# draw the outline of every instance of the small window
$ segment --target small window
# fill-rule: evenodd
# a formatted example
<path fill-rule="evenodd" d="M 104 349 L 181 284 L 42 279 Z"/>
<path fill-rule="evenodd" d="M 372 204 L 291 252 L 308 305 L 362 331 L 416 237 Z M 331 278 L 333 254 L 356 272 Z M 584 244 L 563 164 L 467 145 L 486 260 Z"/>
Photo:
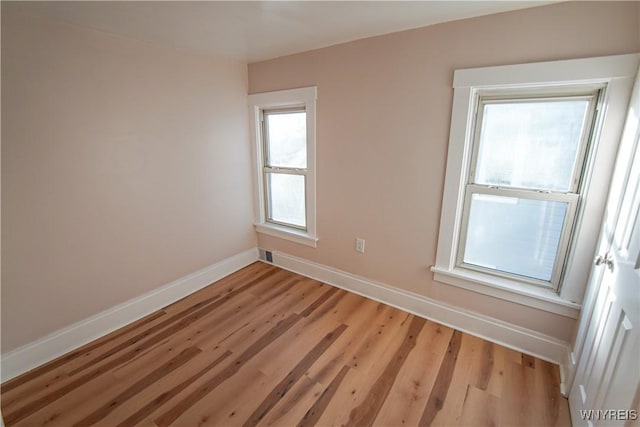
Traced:
<path fill-rule="evenodd" d="M 263 169 L 267 204 L 265 205 L 267 221 L 306 230 L 305 178 L 307 173 L 306 134 L 306 110 L 263 110 L 263 139 L 265 160 Z"/>
<path fill-rule="evenodd" d="M 257 187 L 256 202 L 256 230 L 260 232 L 315 247 L 317 239 L 315 235 L 315 110 L 316 88 L 303 88 L 290 90 L 249 95 L 254 142 Z"/>
<path fill-rule="evenodd" d="M 578 206 L 586 154 L 588 149 L 598 91 L 570 96 L 516 97 L 514 93 L 507 97 L 479 96 L 473 150 L 466 188 L 458 263 L 462 267 L 518 279 L 534 284 L 557 288 L 562 274 Z"/>

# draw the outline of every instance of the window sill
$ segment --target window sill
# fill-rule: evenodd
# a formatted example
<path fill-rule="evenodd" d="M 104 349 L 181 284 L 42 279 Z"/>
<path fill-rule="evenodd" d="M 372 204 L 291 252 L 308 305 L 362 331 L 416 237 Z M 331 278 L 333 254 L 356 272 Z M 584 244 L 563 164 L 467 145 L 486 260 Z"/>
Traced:
<path fill-rule="evenodd" d="M 259 223 L 254 225 L 255 229 L 259 233 L 268 235 L 315 248 L 317 245 L 318 238 L 300 230 L 297 230 L 286 227 L 273 224 Z"/>
<path fill-rule="evenodd" d="M 581 305 L 564 299 L 551 290 L 517 282 L 508 279 L 495 277 L 490 275 L 459 268 L 449 269 L 434 266 L 430 268 L 434 275 L 434 280 L 443 283 L 497 298 L 571 318 L 578 319 Z"/>

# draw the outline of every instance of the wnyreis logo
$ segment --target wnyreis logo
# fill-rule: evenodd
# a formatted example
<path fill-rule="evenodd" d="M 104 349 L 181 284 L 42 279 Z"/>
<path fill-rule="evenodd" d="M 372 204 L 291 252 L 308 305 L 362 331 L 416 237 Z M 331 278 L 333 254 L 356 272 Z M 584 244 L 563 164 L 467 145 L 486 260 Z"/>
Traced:
<path fill-rule="evenodd" d="M 610 421 L 615 420 L 624 421 L 629 420 L 634 421 L 638 419 L 638 411 L 634 409 L 630 410 L 613 410 L 615 409 L 597 410 L 590 409 L 588 410 L 580 410 L 580 415 L 582 420 L 589 421 Z"/>

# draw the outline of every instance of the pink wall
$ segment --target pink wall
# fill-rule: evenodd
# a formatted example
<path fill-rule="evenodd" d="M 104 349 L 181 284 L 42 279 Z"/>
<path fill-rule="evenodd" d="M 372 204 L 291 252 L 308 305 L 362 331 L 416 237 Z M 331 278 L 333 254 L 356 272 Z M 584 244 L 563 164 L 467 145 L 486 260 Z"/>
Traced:
<path fill-rule="evenodd" d="M 314 249 L 262 235 L 257 239 L 260 247 L 284 252 L 485 314 L 565 340 L 569 340 L 575 320 L 434 282 L 429 267 L 434 264 L 444 179 L 452 99 L 452 80 L 454 69 L 628 53 L 640 51 L 640 4 L 636 2 L 571 2 L 464 20 L 362 40 L 249 65 L 249 93 L 317 85 L 317 197 L 318 247 Z M 354 252 L 355 236 L 366 238 L 366 254 Z"/>
<path fill-rule="evenodd" d="M 636 52 L 640 50 L 640 5 L 636 2 L 572 2 L 433 26 L 364 40 L 250 65 L 247 91 L 247 66 L 101 33 L 19 13 L 6 2 L 2 6 L 2 351 L 6 352 L 256 245 L 252 210 L 246 93 L 318 85 L 318 249 L 312 249 L 261 235 L 259 246 L 279 250 L 568 340 L 574 320 L 432 282 L 429 266 L 434 263 L 450 120 L 453 69 L 460 68 Z M 353 251 L 355 236 L 367 239 L 365 255 Z"/>
<path fill-rule="evenodd" d="M 2 17 L 2 352 L 8 351 L 238 253 L 255 246 L 247 110 L 247 65 L 169 49 L 34 17 L 24 16 L 3 2 Z"/>

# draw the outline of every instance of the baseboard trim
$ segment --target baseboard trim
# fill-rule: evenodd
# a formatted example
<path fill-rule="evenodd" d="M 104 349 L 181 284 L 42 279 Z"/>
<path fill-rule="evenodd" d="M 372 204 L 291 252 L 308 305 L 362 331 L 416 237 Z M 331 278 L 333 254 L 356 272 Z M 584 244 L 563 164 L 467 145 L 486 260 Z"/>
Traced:
<path fill-rule="evenodd" d="M 575 376 L 576 364 L 574 354 L 569 345 L 566 350 L 562 361 L 559 365 L 560 369 L 560 387 L 562 395 L 568 398 L 572 387 Z"/>
<path fill-rule="evenodd" d="M 458 308 L 430 298 L 361 277 L 317 263 L 277 251 L 271 251 L 273 256 L 273 264 L 279 267 L 332 285 L 374 300 L 487 340 L 562 366 L 569 345 L 561 340 L 484 315 Z"/>
<path fill-rule="evenodd" d="M 251 248 L 160 287 L 53 333 L 1 356 L 1 378 L 3 382 L 15 377 L 111 332 L 185 297 L 238 270 L 258 260 L 258 253 L 257 248 Z"/>

